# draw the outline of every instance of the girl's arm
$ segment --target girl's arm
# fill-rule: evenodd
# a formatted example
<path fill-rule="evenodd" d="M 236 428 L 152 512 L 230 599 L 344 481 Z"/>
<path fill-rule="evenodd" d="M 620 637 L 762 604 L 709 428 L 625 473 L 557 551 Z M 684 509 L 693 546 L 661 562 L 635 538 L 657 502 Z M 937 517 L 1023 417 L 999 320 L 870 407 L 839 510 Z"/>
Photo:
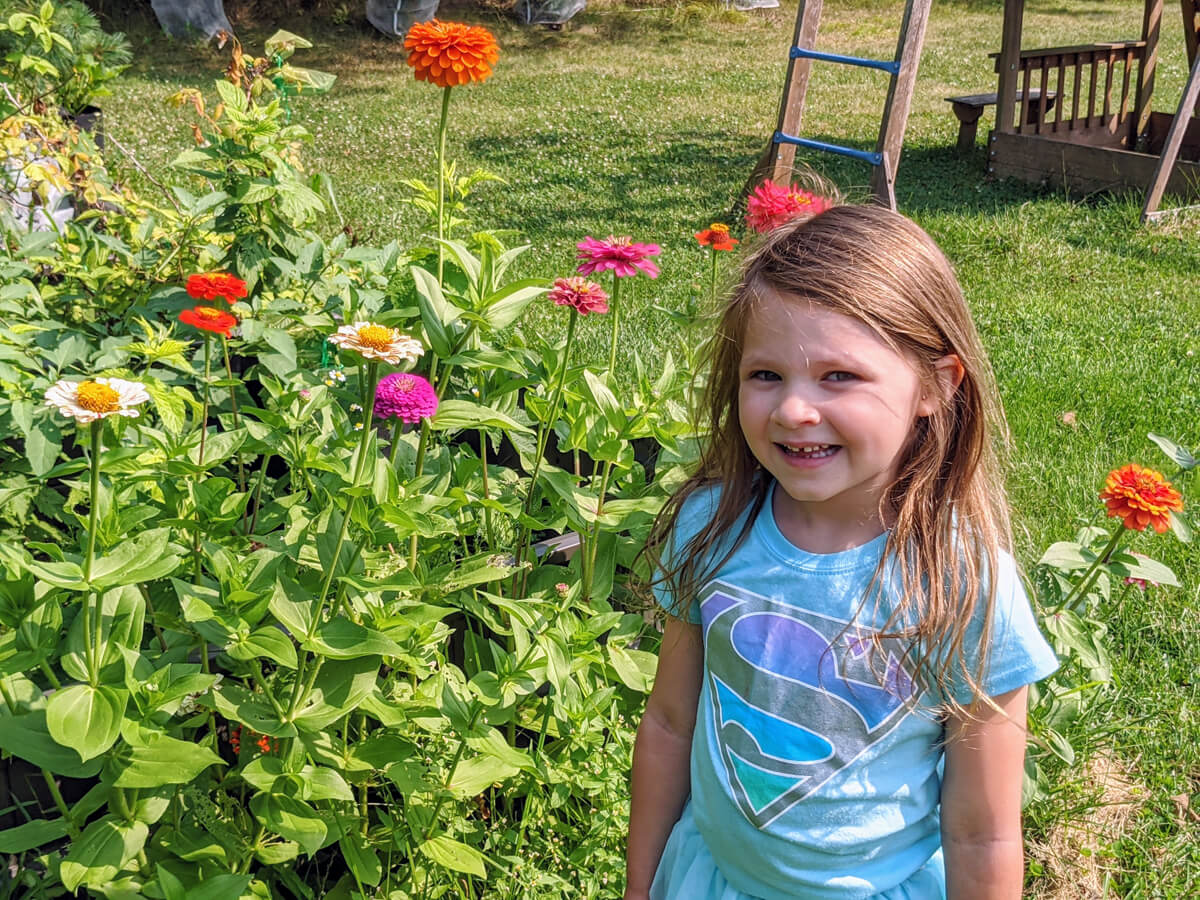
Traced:
<path fill-rule="evenodd" d="M 1023 883 L 1023 847 L 1021 821 L 1021 791 L 1026 738 L 1027 686 L 993 697 L 1001 713 L 981 703 L 975 710 L 976 718 L 954 717 L 948 725 L 941 799 L 941 830 L 947 879 L 947 900 L 1020 900 Z"/>
<path fill-rule="evenodd" d="M 690 751 L 702 681 L 703 649 L 699 626 L 674 618 L 668 618 L 659 658 L 656 679 L 637 733 L 633 759 L 631 815 L 627 854 L 626 900 L 642 900 L 646 898 L 670 831 L 681 813 L 690 792 Z"/>

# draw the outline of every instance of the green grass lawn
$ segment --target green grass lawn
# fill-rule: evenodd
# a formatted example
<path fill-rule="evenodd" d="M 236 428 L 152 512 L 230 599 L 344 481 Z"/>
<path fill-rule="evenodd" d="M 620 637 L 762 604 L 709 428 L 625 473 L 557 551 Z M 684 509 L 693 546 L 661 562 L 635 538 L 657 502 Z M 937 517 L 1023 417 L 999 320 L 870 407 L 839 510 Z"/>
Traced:
<path fill-rule="evenodd" d="M 983 141 L 967 159 L 954 153 L 957 123 L 943 97 L 995 89 L 989 53 L 998 50 L 1001 3 L 979 0 L 938 1 L 931 20 L 897 185 L 899 207 L 929 230 L 954 261 L 993 359 L 1013 433 L 1011 492 L 1021 562 L 1032 565 L 1044 547 L 1100 516 L 1097 495 L 1107 470 L 1129 461 L 1167 466 L 1145 434 L 1159 431 L 1195 448 L 1200 435 L 1200 216 L 1184 214 L 1155 229 L 1137 225 L 1140 197 L 1073 199 L 986 177 Z M 486 167 L 507 183 L 483 186 L 473 205 L 478 225 L 519 231 L 536 249 L 523 260 L 526 274 L 549 276 L 571 272 L 575 242 L 585 235 L 625 234 L 662 244 L 662 277 L 627 290 L 624 361 L 661 355 L 680 335 L 658 307 L 681 309 L 706 291 L 706 262 L 690 235 L 726 214 L 774 126 L 796 6 L 747 16 L 696 4 L 629 8 L 595 3 L 564 30 L 522 29 L 493 13 L 467 7 L 460 15 L 495 29 L 503 52 L 490 83 L 454 92 L 449 154 L 467 168 Z M 1172 565 L 1185 587 L 1130 595 L 1106 614 L 1120 655 L 1112 689 L 1090 709 L 1075 738 L 1111 749 L 1145 790 L 1140 809 L 1120 836 L 1100 842 L 1113 896 L 1191 897 L 1200 881 L 1200 826 L 1172 797 L 1200 804 L 1200 553 L 1168 537 L 1137 537 L 1133 546 Z M 400 44 L 353 23 L 342 26 L 296 20 L 278 23 L 318 43 L 293 61 L 336 73 L 339 81 L 329 96 L 293 98 L 294 115 L 316 138 L 304 155 L 313 170 L 331 174 L 343 223 L 364 243 L 413 242 L 420 236 L 420 215 L 404 202 L 403 178 L 432 178 L 438 91 L 412 79 Z M 210 87 L 228 58 L 214 49 L 174 45 L 150 31 L 134 31 L 137 62 L 106 104 L 107 130 L 154 173 L 191 141 L 188 119 L 162 101 L 181 86 Z M 814 73 L 805 133 L 864 146 L 873 144 L 885 91 L 877 74 L 820 67 Z M 1062 0 L 1032 4 L 1025 24 L 1029 47 L 1131 38 L 1140 33 L 1140 2 Z M 902 3 L 858 1 L 828 4 L 821 47 L 877 57 L 892 54 Z M 1167 4 L 1156 108 L 1174 109 L 1186 74 L 1177 6 Z M 1033 810 L 1032 830 L 1041 835 L 1097 802 L 1092 789 L 1065 776 L 1061 801 Z M 867 167 L 809 157 L 809 163 L 853 197 L 866 196 Z M 584 349 L 600 360 L 607 336 L 589 328 Z M 258 52 L 265 32 L 243 31 L 246 48 Z M 140 176 L 112 152 L 114 166 L 136 182 Z M 1200 477 L 1192 477 L 1191 500 L 1200 499 Z"/>

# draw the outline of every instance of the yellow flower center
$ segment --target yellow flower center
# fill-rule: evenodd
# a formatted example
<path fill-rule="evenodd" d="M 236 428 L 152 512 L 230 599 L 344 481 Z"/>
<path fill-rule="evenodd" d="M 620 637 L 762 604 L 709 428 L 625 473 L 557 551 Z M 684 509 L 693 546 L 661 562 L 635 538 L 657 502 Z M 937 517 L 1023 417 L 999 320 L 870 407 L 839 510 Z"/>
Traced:
<path fill-rule="evenodd" d="M 617 247 L 627 247 L 631 246 L 633 242 L 631 236 L 610 236 L 609 243 Z"/>
<path fill-rule="evenodd" d="M 729 232 L 729 226 L 721 223 L 714 223 L 709 226 L 709 230 L 726 236 Z"/>
<path fill-rule="evenodd" d="M 77 388 L 76 401 L 78 405 L 92 412 L 101 414 L 119 411 L 119 393 L 105 384 L 90 381 L 81 383 Z"/>
<path fill-rule="evenodd" d="M 194 309 L 195 314 L 201 319 L 212 322 L 218 320 L 223 315 L 221 311 L 215 308 L 206 306 L 199 306 Z"/>
<path fill-rule="evenodd" d="M 812 200 L 811 198 L 802 194 L 793 193 L 789 193 L 788 196 L 791 200 L 801 205 L 806 205 L 811 204 Z"/>
<path fill-rule="evenodd" d="M 393 331 L 386 327 L 375 325 L 368 325 L 358 330 L 357 335 L 359 343 L 363 346 L 382 352 L 390 349 L 394 341 Z"/>

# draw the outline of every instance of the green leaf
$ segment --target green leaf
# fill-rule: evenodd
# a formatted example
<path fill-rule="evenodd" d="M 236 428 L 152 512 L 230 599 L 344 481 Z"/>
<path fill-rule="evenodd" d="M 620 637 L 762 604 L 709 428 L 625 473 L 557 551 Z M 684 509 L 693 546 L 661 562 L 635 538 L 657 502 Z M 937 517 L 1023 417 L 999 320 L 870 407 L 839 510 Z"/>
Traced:
<path fill-rule="evenodd" d="M 422 322 L 431 347 L 440 357 L 448 357 L 452 352 L 451 336 L 447 326 L 458 317 L 459 310 L 447 302 L 435 276 L 421 267 L 413 266 L 411 269 L 417 289 L 418 299 Z"/>
<path fill-rule="evenodd" d="M 311 857 L 321 848 L 327 836 L 327 826 L 314 808 L 298 799 L 282 795 L 260 793 L 251 798 L 249 806 L 251 811 L 261 824 L 284 837 L 297 843 Z"/>
<path fill-rule="evenodd" d="M 367 656 L 398 656 L 402 649 L 384 634 L 356 623 L 346 617 L 337 617 L 318 626 L 312 638 L 304 640 L 302 645 L 305 649 L 333 659 L 352 659 Z"/>
<path fill-rule="evenodd" d="M 108 750 L 118 738 L 122 719 L 129 696 L 126 691 L 106 685 L 95 686 L 77 683 L 57 691 L 47 700 L 46 723 L 51 737 L 65 747 L 74 748 L 85 762 Z"/>
<path fill-rule="evenodd" d="M 1180 586 L 1173 571 L 1162 563 L 1144 556 L 1121 552 L 1110 560 L 1109 567 L 1118 577 L 1139 578 L 1157 585 Z"/>
<path fill-rule="evenodd" d="M 324 730 L 331 724 L 356 709 L 374 690 L 378 679 L 381 660 L 377 655 L 350 659 L 326 661 L 316 681 L 308 704 L 294 719 L 297 726 L 309 732 Z"/>
<path fill-rule="evenodd" d="M 233 659 L 247 661 L 258 658 L 265 658 L 290 669 L 297 668 L 297 655 L 295 646 L 290 638 L 277 628 L 268 626 L 254 631 L 244 638 L 236 638 L 226 646 L 226 650 Z"/>
<path fill-rule="evenodd" d="M 103 766 L 103 760 L 98 758 L 82 763 L 80 756 L 74 748 L 62 746 L 52 738 L 47 727 L 45 710 L 37 710 L 25 714 L 14 716 L 0 716 L 0 749 L 55 774 L 84 778 L 94 777 Z"/>
<path fill-rule="evenodd" d="M 1069 740 L 1064 736 L 1053 729 L 1047 729 L 1043 735 L 1050 750 L 1068 765 L 1072 765 L 1075 760 L 1075 752 Z"/>
<path fill-rule="evenodd" d="M 22 853 L 63 837 L 67 834 L 66 819 L 61 818 L 53 820 L 35 819 L 19 826 L 0 831 L 0 853 L 13 854 Z"/>
<path fill-rule="evenodd" d="M 499 428 L 507 432 L 531 434 L 531 430 L 498 410 L 463 400 L 448 399 L 441 402 L 430 424 L 432 429 L 436 431 L 488 428 Z"/>
<path fill-rule="evenodd" d="M 506 760 L 487 755 L 483 755 L 462 761 L 455 768 L 448 787 L 454 796 L 461 799 L 476 796 L 484 791 L 495 782 L 502 782 L 519 772 L 520 768 Z"/>
<path fill-rule="evenodd" d="M 1171 459 L 1185 471 L 1189 471 L 1199 465 L 1200 461 L 1186 448 L 1163 436 L 1150 432 L 1147 437 L 1153 442 Z"/>
<path fill-rule="evenodd" d="M 114 587 L 151 581 L 169 575 L 177 569 L 182 562 L 181 558 L 168 550 L 170 529 L 160 528 L 141 533 L 132 539 L 123 541 L 93 563 L 91 583 L 97 590 L 106 591 Z"/>
<path fill-rule="evenodd" d="M 1168 515 L 1171 528 L 1177 539 L 1183 543 L 1190 543 L 1192 536 L 1192 532 L 1190 527 L 1182 515 L 1173 511 L 1169 511 Z"/>
<path fill-rule="evenodd" d="M 122 823 L 109 815 L 89 824 L 77 841 L 73 842 L 67 857 L 61 862 L 60 875 L 64 888 L 73 893 L 82 885 L 99 888 L 113 879 L 128 860 L 143 849 L 148 835 L 148 827 L 144 822 Z"/>
<path fill-rule="evenodd" d="M 1058 542 L 1051 545 L 1045 552 L 1037 564 L 1052 566 L 1069 572 L 1086 567 L 1091 562 L 1082 555 L 1080 543 L 1075 542 Z"/>
<path fill-rule="evenodd" d="M 34 476 L 41 477 L 51 470 L 61 451 L 62 433 L 58 426 L 51 420 L 45 419 L 32 427 L 25 439 L 25 453 Z"/>
<path fill-rule="evenodd" d="M 484 318 L 493 330 L 499 331 L 511 325 L 522 313 L 533 299 L 547 292 L 548 288 L 541 282 L 532 279 L 511 283 L 487 298 Z"/>
<path fill-rule="evenodd" d="M 418 846 L 418 850 L 432 862 L 454 871 L 463 872 L 481 878 L 486 878 L 485 858 L 478 850 L 455 840 L 443 834 L 428 840 Z"/>
<path fill-rule="evenodd" d="M 116 773 L 114 785 L 121 788 L 150 788 L 173 784 L 183 784 L 193 780 L 205 769 L 214 764 L 224 765 L 224 760 L 209 747 L 190 741 L 184 741 L 150 729 L 134 726 L 125 730 L 127 742 L 109 761 L 109 770 Z"/>
<path fill-rule="evenodd" d="M 586 368 L 583 373 L 586 387 L 592 399 L 614 431 L 619 432 L 628 424 L 628 420 L 615 395 L 602 378 Z"/>
<path fill-rule="evenodd" d="M 218 712 L 223 716 L 250 727 L 254 731 L 274 737 L 294 737 L 297 733 L 295 726 L 283 723 L 268 702 L 259 694 L 253 693 L 237 685 L 224 682 L 212 691 L 213 702 Z"/>
<path fill-rule="evenodd" d="M 344 834 L 338 843 L 346 864 L 358 881 L 374 886 L 379 884 L 382 877 L 382 868 L 376 852 L 359 832 L 351 831 Z"/>
<path fill-rule="evenodd" d="M 606 647 L 610 662 L 622 682 L 631 689 L 644 693 L 648 693 L 653 683 L 654 675 L 654 667 L 647 668 L 647 662 L 643 657 L 636 661 L 632 654 L 637 653 L 650 657 L 650 665 L 653 666 L 654 656 L 643 651 L 628 651 L 610 642 Z"/>

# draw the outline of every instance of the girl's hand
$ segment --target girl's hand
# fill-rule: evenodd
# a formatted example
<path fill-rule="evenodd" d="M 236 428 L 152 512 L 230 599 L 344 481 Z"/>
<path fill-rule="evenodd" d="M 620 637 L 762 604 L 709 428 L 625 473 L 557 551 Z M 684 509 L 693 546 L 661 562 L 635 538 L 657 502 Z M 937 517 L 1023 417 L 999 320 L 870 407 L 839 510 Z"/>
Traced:
<path fill-rule="evenodd" d="M 947 900 L 1020 900 L 1023 881 L 1023 846 L 1021 824 L 1021 790 L 1026 740 L 1027 686 L 992 698 L 1000 712 L 980 702 L 973 717 L 956 717 L 948 725 L 941 799 L 941 829 L 947 879 Z"/>

